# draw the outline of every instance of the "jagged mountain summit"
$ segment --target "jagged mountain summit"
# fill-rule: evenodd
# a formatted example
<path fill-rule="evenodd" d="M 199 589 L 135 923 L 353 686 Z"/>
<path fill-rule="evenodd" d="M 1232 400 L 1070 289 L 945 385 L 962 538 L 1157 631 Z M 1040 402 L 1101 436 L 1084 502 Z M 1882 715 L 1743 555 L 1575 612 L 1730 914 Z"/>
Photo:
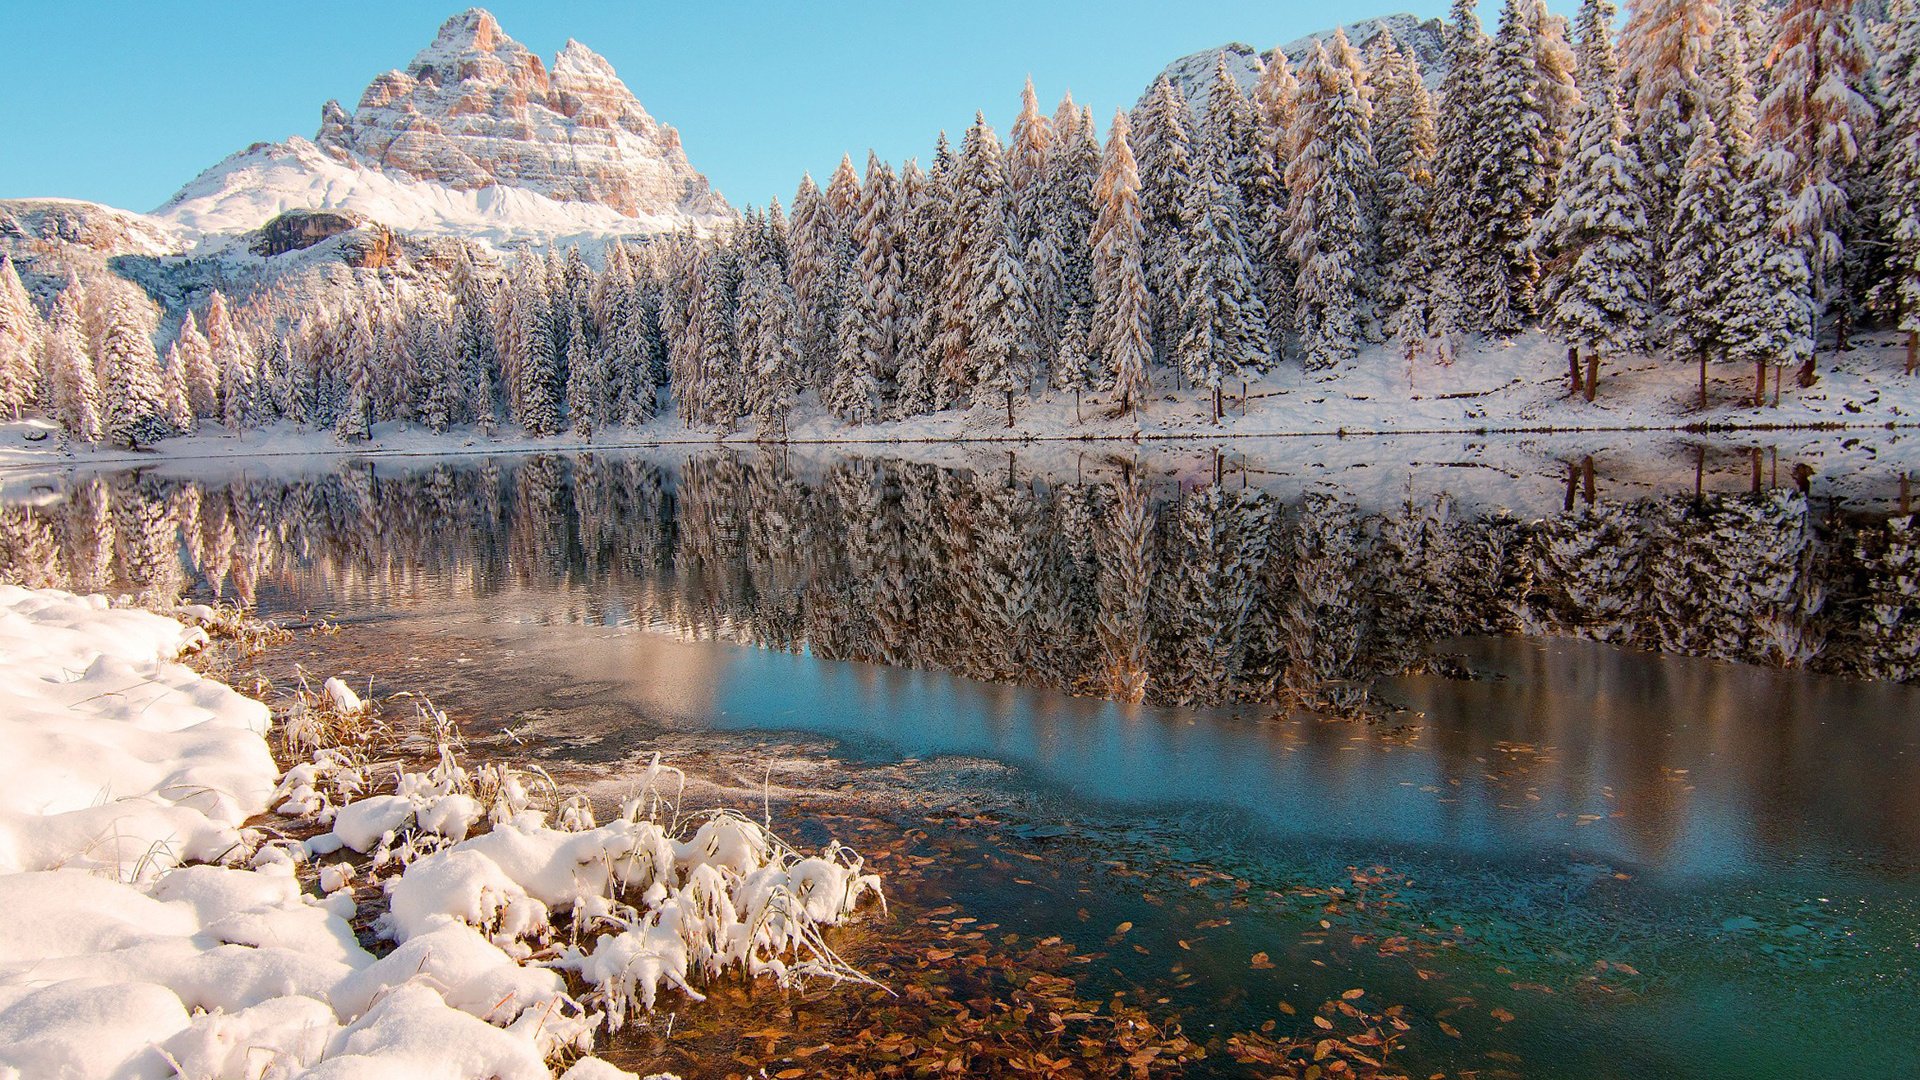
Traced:
<path fill-rule="evenodd" d="M 254 231 L 287 210 L 344 210 L 406 233 L 478 236 L 499 242 L 555 236 L 657 232 L 687 225 L 706 227 L 731 218 L 732 209 L 688 160 L 676 130 L 650 116 L 605 59 L 571 40 L 550 65 L 505 33 L 491 13 L 475 8 L 450 18 L 405 70 L 388 71 L 372 80 L 352 114 L 335 101 L 326 102 L 316 137 L 248 147 L 196 177 L 152 216 L 208 235 Z"/>
<path fill-rule="evenodd" d="M 1171 80 L 1197 112 L 1203 110 L 1208 88 L 1213 80 L 1219 56 L 1226 55 L 1229 67 L 1243 87 L 1251 88 L 1257 79 L 1261 63 L 1275 52 L 1284 53 L 1296 70 L 1303 64 L 1313 44 L 1331 40 L 1335 31 L 1331 28 L 1264 52 L 1238 41 L 1185 56 L 1168 65 L 1147 87 L 1148 92 L 1161 76 Z M 1440 19 L 1423 19 L 1411 14 L 1401 13 L 1363 21 L 1341 27 L 1352 44 L 1365 55 L 1370 55 L 1383 34 L 1391 33 L 1399 47 L 1417 59 L 1423 78 L 1430 89 L 1438 86 L 1446 71 L 1446 24 Z"/>

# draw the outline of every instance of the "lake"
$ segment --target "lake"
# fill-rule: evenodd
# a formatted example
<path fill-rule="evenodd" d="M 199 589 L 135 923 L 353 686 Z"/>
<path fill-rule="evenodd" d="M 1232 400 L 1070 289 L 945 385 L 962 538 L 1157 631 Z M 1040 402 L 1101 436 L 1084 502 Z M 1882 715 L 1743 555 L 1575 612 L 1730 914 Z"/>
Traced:
<path fill-rule="evenodd" d="M 813 760 L 819 776 L 977 856 L 933 867 L 924 889 L 1028 938 L 1055 934 L 1105 956 L 1089 973 L 1094 997 L 1120 989 L 1181 1016 L 1194 1038 L 1300 1020 L 1350 987 L 1409 1008 L 1407 1070 L 1565 1076 L 1890 1076 L 1920 1073 L 1920 687 L 1920 540 L 1898 445 L 1497 444 L 1455 437 L 1162 446 L 625 451 L 557 455 L 192 463 L 8 484 L 0 538 L 11 572 L 39 583 L 236 598 L 297 625 L 324 618 L 347 628 L 316 656 L 492 720 L 481 727 L 609 782 L 656 746 L 724 746 L 741 759 Z M 1217 1054 L 1201 1070 L 1236 1076 L 1241 1067 Z M 951 809 L 987 805 L 990 827 Z"/>

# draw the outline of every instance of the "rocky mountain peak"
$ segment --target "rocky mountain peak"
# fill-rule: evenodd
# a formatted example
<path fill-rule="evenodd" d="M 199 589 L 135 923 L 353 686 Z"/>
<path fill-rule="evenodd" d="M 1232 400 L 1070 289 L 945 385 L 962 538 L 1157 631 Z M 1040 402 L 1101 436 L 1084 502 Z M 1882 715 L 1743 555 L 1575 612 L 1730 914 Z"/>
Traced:
<path fill-rule="evenodd" d="M 653 119 L 603 57 L 571 40 L 548 68 L 538 56 L 506 34 L 491 14 L 476 7 L 450 18 L 404 70 L 388 70 L 371 81 L 351 115 L 333 101 L 326 105 L 314 144 L 337 159 L 473 192 L 498 185 L 525 189 L 557 201 L 597 203 L 628 217 L 709 217 L 731 213 L 725 202 L 688 162 L 676 130 Z"/>

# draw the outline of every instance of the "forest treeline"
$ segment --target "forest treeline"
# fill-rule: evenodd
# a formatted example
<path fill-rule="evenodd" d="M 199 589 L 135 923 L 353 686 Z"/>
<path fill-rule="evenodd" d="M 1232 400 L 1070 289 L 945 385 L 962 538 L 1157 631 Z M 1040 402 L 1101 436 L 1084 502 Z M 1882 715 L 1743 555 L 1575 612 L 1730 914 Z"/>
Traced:
<path fill-rule="evenodd" d="M 126 281 L 72 282 L 42 308 L 0 263 L 0 409 L 47 411 L 75 438 L 140 446 L 211 420 L 238 430 L 281 418 L 357 440 L 382 421 L 584 435 L 673 412 L 687 426 L 781 437 L 797 401 L 813 399 L 850 426 L 967 407 L 1013 416 L 1037 392 L 1092 393 L 1108 416 L 1140 409 L 1156 387 L 1211 390 L 1216 421 L 1227 389 L 1283 363 L 1335 370 L 1370 344 L 1394 341 L 1408 358 L 1452 364 L 1467 340 L 1541 327 L 1567 345 L 1569 392 L 1594 397 L 1606 359 L 1640 351 L 1699 366 L 1703 407 L 1710 364 L 1746 364 L 1757 403 L 1791 370 L 1808 386 L 1825 333 L 1841 348 L 1862 324 L 1904 331 L 1911 372 L 1920 350 L 1920 0 L 1630 0 L 1623 26 L 1610 0 L 1586 0 L 1570 27 L 1540 0 L 1507 0 L 1488 35 L 1471 0 L 1456 0 L 1446 32 L 1444 77 L 1431 92 L 1413 55 L 1384 30 L 1362 53 L 1341 32 L 1312 45 L 1298 68 L 1275 52 L 1244 87 L 1223 58 L 1203 101 L 1189 103 L 1166 77 L 1104 130 L 1070 96 L 1044 114 L 1029 84 L 1006 142 L 978 116 L 955 148 L 942 135 L 928 164 L 842 161 L 824 189 L 804 177 L 790 206 L 750 210 L 720 234 L 610 244 L 596 268 L 578 250 L 521 251 L 502 267 L 465 252 L 431 288 L 366 273 L 322 301 L 261 294 L 234 311 L 217 292 L 157 352 L 153 304 Z"/>

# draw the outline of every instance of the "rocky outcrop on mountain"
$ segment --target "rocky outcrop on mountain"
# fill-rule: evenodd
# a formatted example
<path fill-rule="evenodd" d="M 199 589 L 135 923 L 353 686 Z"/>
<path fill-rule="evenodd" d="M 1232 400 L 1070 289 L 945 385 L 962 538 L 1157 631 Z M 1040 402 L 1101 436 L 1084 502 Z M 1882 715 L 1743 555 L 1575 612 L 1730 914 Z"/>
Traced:
<path fill-rule="evenodd" d="M 1333 29 L 1307 36 L 1265 53 L 1239 41 L 1179 58 L 1162 71 L 1161 76 L 1171 79 L 1198 113 L 1204 106 L 1208 87 L 1212 84 L 1219 56 L 1226 55 L 1230 69 L 1245 88 L 1253 87 L 1265 58 L 1283 52 L 1297 71 L 1315 42 L 1332 40 Z M 1413 54 L 1428 87 L 1437 87 L 1446 71 L 1445 23 L 1438 19 L 1425 20 L 1403 12 L 1342 27 L 1350 42 L 1368 58 L 1384 34 L 1391 33 L 1400 48 Z"/>
<path fill-rule="evenodd" d="M 290 210 L 274 218 L 261 228 L 249 248 L 256 254 L 269 257 L 307 248 L 336 235 L 354 230 L 367 223 L 365 216 L 351 211 L 331 210 Z"/>
<path fill-rule="evenodd" d="M 65 199 L 0 199 L 0 250 L 18 261 L 32 257 L 35 250 L 73 246 L 104 256 L 127 254 L 156 255 L 178 250 L 182 240 L 176 231 L 146 216 L 84 201 Z"/>
<path fill-rule="evenodd" d="M 314 143 L 335 156 L 468 192 L 496 185 L 526 189 L 558 201 L 598 203 L 629 217 L 678 213 L 693 217 L 727 214 L 727 204 L 689 163 L 676 130 L 651 118 L 606 60 L 579 42 L 569 41 L 548 70 L 539 57 L 505 34 L 490 13 L 475 8 L 447 20 L 433 43 L 417 55 L 405 71 L 388 71 L 371 82 L 352 115 L 330 101 Z"/>

